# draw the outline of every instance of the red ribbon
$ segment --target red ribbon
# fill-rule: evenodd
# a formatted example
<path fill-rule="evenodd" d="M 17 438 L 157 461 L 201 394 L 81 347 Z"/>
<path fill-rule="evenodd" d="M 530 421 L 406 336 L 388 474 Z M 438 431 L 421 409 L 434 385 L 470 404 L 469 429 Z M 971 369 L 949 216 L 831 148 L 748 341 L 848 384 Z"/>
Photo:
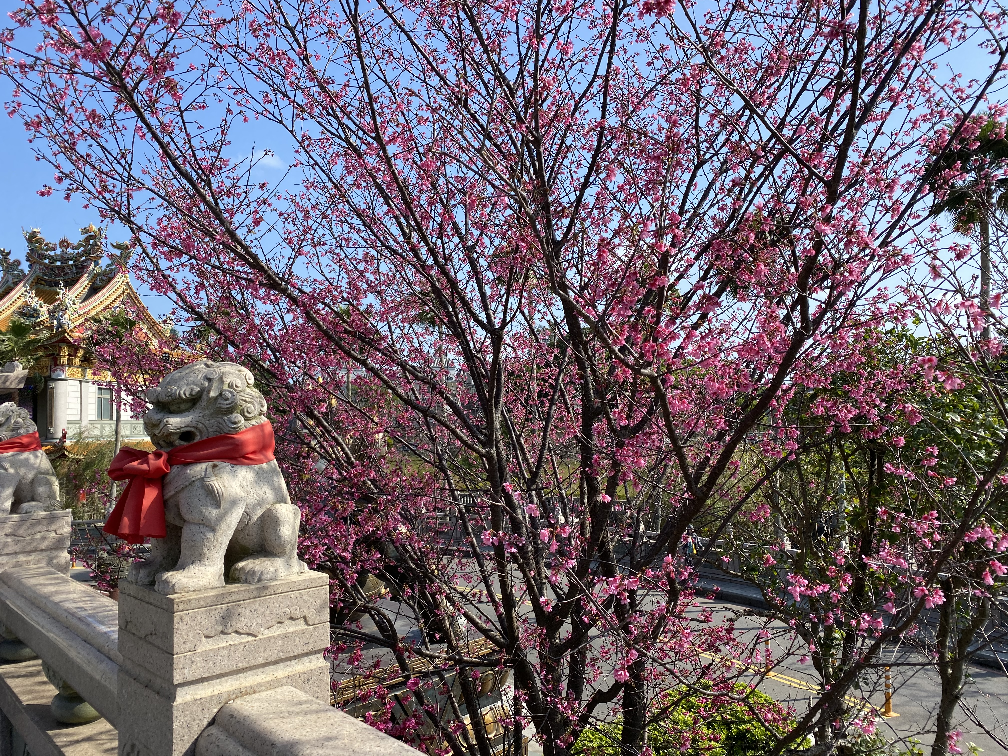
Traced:
<path fill-rule="evenodd" d="M 0 453 L 40 451 L 42 447 L 39 435 L 36 431 L 31 433 L 14 437 L 0 443 Z"/>
<path fill-rule="evenodd" d="M 214 461 L 240 465 L 254 465 L 263 464 L 274 459 L 275 440 L 271 424 L 267 421 L 234 434 L 219 435 L 164 451 L 157 450 L 150 453 L 130 448 L 122 448 L 112 462 L 107 474 L 114 481 L 129 481 L 104 525 L 103 531 L 134 544 L 142 543 L 145 537 L 165 538 L 166 528 L 163 495 L 163 477 L 171 470 L 172 466 Z"/>

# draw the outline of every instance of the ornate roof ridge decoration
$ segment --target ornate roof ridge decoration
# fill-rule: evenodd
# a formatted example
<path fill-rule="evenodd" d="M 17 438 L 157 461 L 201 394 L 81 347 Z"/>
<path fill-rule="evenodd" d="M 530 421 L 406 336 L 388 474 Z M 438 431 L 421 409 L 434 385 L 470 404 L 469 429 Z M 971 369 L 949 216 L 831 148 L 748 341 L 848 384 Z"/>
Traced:
<path fill-rule="evenodd" d="M 49 308 L 49 323 L 54 333 L 69 333 L 79 319 L 79 309 L 77 300 L 60 283 L 56 300 Z"/>
<path fill-rule="evenodd" d="M 104 232 L 93 224 L 81 229 L 82 238 L 74 244 L 65 237 L 56 243 L 47 242 L 38 229 L 32 229 L 24 234 L 27 245 L 26 259 L 30 268 L 36 271 L 38 285 L 55 288 L 61 284 L 65 286 L 72 286 L 93 269 L 104 254 Z"/>
<path fill-rule="evenodd" d="M 21 298 L 21 304 L 14 312 L 14 317 L 31 325 L 41 326 L 43 322 L 47 321 L 49 317 L 49 309 L 45 303 L 35 295 L 34 291 L 27 287 Z"/>
<path fill-rule="evenodd" d="M 0 292 L 6 292 L 14 288 L 26 278 L 26 272 L 22 269 L 20 260 L 11 258 L 11 252 L 4 248 L 0 248 Z"/>

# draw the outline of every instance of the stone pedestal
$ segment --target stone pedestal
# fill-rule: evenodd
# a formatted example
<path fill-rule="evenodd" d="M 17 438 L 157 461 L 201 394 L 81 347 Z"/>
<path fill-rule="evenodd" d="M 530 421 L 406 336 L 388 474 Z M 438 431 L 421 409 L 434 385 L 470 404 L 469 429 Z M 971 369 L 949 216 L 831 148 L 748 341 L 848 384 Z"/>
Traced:
<path fill-rule="evenodd" d="M 222 588 L 165 596 L 147 588 L 124 582 L 120 583 L 118 648 L 122 658 L 118 680 L 119 756 L 178 756 L 194 754 L 197 737 L 227 701 L 288 685 L 328 705 L 330 693 L 330 671 L 321 653 L 329 646 L 329 608 L 328 577 L 311 571 L 298 576 L 256 585 L 228 585 Z"/>
<path fill-rule="evenodd" d="M 45 565 L 65 575 L 69 575 L 70 565 L 69 547 L 71 534 L 71 510 L 56 510 L 58 511 L 0 515 L 0 572 L 13 567 Z"/>

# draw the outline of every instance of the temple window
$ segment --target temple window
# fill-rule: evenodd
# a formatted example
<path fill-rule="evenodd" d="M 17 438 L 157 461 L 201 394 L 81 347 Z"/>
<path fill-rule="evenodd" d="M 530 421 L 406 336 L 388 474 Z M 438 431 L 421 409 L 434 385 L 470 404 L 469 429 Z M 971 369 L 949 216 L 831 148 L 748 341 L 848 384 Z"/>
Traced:
<path fill-rule="evenodd" d="M 112 389 L 105 387 L 99 387 L 97 391 L 96 420 L 113 420 Z"/>

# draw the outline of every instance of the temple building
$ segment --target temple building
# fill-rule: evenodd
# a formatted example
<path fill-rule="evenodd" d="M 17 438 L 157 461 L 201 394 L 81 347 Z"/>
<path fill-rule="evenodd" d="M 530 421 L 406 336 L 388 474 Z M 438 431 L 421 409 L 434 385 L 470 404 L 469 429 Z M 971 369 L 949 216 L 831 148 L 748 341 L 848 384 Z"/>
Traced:
<path fill-rule="evenodd" d="M 93 225 L 81 230 L 82 239 L 74 244 L 65 238 L 57 243 L 48 243 L 37 229 L 25 233 L 27 273 L 7 250 L 0 250 L 0 337 L 5 354 L 19 354 L 0 369 L 0 401 L 13 401 L 30 412 L 44 442 L 109 439 L 114 438 L 119 401 L 117 389 L 109 374 L 96 368 L 94 356 L 87 347 L 88 336 L 101 316 L 124 310 L 150 335 L 164 334 L 164 327 L 152 316 L 133 287 L 126 271 L 131 251 L 124 245 L 112 245 L 117 251 L 105 265 L 101 264 L 105 253 L 103 232 Z M 145 439 L 142 422 L 125 415 L 120 422 L 121 440 Z"/>

